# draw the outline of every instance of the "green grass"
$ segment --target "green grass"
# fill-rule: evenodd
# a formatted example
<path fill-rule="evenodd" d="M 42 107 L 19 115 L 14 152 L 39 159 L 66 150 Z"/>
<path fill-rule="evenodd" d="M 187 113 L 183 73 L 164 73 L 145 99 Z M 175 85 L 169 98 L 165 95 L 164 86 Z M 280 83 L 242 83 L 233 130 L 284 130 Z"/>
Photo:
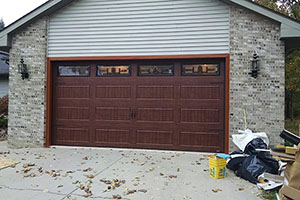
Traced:
<path fill-rule="evenodd" d="M 261 197 L 262 199 L 269 200 L 277 200 L 276 195 L 276 191 L 273 190 L 267 191 L 262 190 Z"/>
<path fill-rule="evenodd" d="M 296 119 L 292 120 L 290 119 L 286 119 L 285 122 L 285 129 L 295 134 L 299 135 L 299 131 L 300 119 L 294 120 Z"/>

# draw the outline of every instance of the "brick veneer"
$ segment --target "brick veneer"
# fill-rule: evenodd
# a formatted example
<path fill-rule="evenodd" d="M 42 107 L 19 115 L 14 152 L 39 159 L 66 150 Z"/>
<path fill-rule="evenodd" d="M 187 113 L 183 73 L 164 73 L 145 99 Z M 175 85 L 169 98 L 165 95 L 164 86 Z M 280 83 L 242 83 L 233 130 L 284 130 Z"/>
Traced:
<path fill-rule="evenodd" d="M 285 76 L 284 71 L 285 53 L 284 42 L 280 40 L 280 24 L 250 11 L 240 8 L 232 7 L 230 13 L 230 135 L 237 133 L 237 130 L 244 129 L 244 118 L 243 109 L 246 109 L 248 128 L 258 132 L 266 132 L 273 144 L 280 142 L 279 134 L 284 127 L 284 97 Z M 251 67 L 251 60 L 255 52 L 260 56 L 261 64 L 261 70 L 257 79 L 252 78 L 249 74 Z M 230 149 L 234 149 L 232 142 L 230 142 Z"/>
<path fill-rule="evenodd" d="M 10 50 L 10 66 L 9 89 L 9 111 L 8 134 L 8 142 L 10 146 L 19 147 L 30 147 L 43 146 L 44 142 L 45 128 L 45 94 L 46 72 L 47 48 L 47 18 L 44 17 L 27 26 L 12 36 L 12 47 Z M 18 65 L 22 56 L 26 65 L 27 63 L 29 74 L 29 79 L 23 80 L 18 72 Z"/>

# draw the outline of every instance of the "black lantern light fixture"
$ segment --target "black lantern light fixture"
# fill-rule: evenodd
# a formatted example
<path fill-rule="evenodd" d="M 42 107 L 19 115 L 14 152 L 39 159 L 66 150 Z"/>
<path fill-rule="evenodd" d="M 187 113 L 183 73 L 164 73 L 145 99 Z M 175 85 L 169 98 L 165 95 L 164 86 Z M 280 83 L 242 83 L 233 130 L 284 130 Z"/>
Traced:
<path fill-rule="evenodd" d="M 251 60 L 252 66 L 252 68 L 249 74 L 254 78 L 256 79 L 258 75 L 258 73 L 260 70 L 260 61 L 259 57 L 255 52 L 253 55 L 253 59 Z"/>
<path fill-rule="evenodd" d="M 28 69 L 27 71 L 27 66 L 28 65 L 24 64 L 24 61 L 22 57 L 20 63 L 18 66 L 18 71 L 21 75 L 23 81 L 25 78 L 29 78 Z"/>

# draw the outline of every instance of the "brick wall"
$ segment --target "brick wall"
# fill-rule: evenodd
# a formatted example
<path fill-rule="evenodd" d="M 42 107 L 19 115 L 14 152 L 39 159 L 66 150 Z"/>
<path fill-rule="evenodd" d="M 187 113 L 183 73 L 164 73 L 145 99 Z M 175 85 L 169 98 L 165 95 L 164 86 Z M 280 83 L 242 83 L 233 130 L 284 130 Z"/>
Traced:
<path fill-rule="evenodd" d="M 284 42 L 279 39 L 280 35 L 280 24 L 276 22 L 254 13 L 245 9 L 232 7 L 230 15 L 230 135 L 237 133 L 237 130 L 244 129 L 243 110 L 246 109 L 248 128 L 257 132 L 266 132 L 273 144 L 281 140 L 278 136 L 284 127 L 284 86 L 285 82 L 284 73 L 284 61 L 285 59 Z M 261 70 L 257 79 L 252 78 L 249 74 L 251 67 L 251 60 L 255 51 L 260 56 L 261 62 Z M 230 150 L 235 149 L 230 138 Z"/>
<path fill-rule="evenodd" d="M 10 50 L 10 60 L 9 95 L 9 111 L 8 134 L 8 142 L 10 146 L 17 147 L 32 147 L 41 146 L 44 144 L 45 122 L 45 85 L 46 81 L 47 35 L 47 18 L 42 18 L 29 25 L 12 36 L 12 47 Z M 18 65 L 20 62 L 21 57 L 23 57 L 24 61 L 28 68 L 29 74 L 29 79 L 22 80 L 21 76 L 18 72 Z"/>

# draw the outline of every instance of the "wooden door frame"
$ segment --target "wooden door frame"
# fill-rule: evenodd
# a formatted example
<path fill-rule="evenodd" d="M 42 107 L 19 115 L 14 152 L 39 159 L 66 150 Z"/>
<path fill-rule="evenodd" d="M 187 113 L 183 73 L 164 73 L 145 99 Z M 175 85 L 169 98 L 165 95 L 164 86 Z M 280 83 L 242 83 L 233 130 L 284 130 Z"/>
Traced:
<path fill-rule="evenodd" d="M 51 136 L 52 114 L 52 91 L 53 87 L 52 82 L 53 78 L 51 62 L 58 61 L 81 61 L 86 60 L 90 61 L 97 60 L 138 60 L 161 59 L 180 59 L 213 58 L 224 58 L 225 60 L 225 114 L 224 119 L 225 127 L 225 136 L 224 140 L 225 144 L 224 145 L 225 153 L 229 153 L 229 96 L 230 76 L 229 78 L 230 72 L 230 54 L 204 54 L 202 55 L 175 55 L 153 56 L 123 56 L 115 57 L 117 56 L 94 57 L 59 57 L 47 58 L 46 75 L 46 124 L 45 143 L 45 147 L 49 147 L 51 144 Z"/>

